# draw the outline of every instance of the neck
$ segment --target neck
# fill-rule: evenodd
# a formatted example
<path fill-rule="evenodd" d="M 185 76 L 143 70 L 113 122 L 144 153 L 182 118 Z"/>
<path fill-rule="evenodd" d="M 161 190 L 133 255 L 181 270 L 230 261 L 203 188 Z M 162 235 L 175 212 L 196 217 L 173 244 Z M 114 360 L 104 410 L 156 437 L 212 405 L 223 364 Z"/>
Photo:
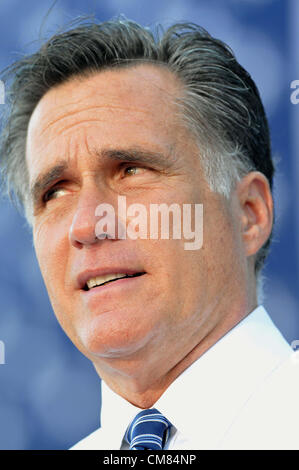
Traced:
<path fill-rule="evenodd" d="M 152 407 L 174 380 L 193 363 L 198 359 L 220 339 L 227 333 L 249 313 L 257 307 L 256 297 L 247 307 L 240 310 L 231 309 L 229 314 L 225 316 L 213 327 L 208 323 L 202 327 L 200 340 L 196 344 L 191 350 L 186 350 L 179 360 L 170 368 L 161 371 L 161 357 L 158 363 L 149 364 L 145 367 L 144 360 L 131 360 L 130 374 L 112 360 L 100 364 L 95 362 L 94 365 L 99 375 L 113 391 L 137 407 L 144 409 Z M 171 363 L 166 359 L 162 364 L 166 366 Z"/>

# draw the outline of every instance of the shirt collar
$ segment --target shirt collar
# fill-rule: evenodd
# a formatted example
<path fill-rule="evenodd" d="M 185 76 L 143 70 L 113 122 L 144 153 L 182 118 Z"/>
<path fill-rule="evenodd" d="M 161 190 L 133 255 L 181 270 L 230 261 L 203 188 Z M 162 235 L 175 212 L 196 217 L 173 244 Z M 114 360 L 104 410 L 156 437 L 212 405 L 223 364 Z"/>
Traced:
<path fill-rule="evenodd" d="M 268 373 L 289 354 L 289 346 L 273 323 L 263 306 L 259 306 L 236 325 L 210 348 L 197 360 L 176 378 L 154 405 L 179 431 L 192 441 L 192 435 L 196 435 L 196 443 L 201 442 L 206 448 L 213 447 L 221 438 L 240 410 L 263 378 Z M 116 444 L 114 448 L 120 448 L 124 434 L 129 423 L 141 409 L 133 405 L 114 392 L 102 381 L 102 415 L 101 424 L 108 442 Z M 112 415 L 114 424 L 110 425 Z"/>

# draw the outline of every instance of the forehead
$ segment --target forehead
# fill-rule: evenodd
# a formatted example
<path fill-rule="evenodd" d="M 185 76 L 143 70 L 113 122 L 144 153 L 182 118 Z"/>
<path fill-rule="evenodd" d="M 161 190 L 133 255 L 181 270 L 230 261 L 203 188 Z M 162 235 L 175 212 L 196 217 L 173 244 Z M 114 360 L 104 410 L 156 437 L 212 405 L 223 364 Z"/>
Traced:
<path fill-rule="evenodd" d="M 173 111 L 174 100 L 181 92 L 181 86 L 175 76 L 165 67 L 146 64 L 128 68 L 112 69 L 99 72 L 87 77 L 77 77 L 51 89 L 45 94 L 37 105 L 32 115 L 29 123 L 28 134 L 33 137 L 37 137 L 52 129 L 60 130 L 67 118 L 71 124 L 72 117 L 81 112 L 83 121 L 88 113 L 100 117 L 104 111 L 114 111 L 118 113 L 124 112 L 140 114 L 143 118 L 156 115 L 158 108 L 157 120 L 161 114 L 165 114 L 165 105 L 167 111 Z"/>
<path fill-rule="evenodd" d="M 57 145 L 67 145 L 70 134 L 73 141 L 79 131 L 88 129 L 90 140 L 95 134 L 104 145 L 108 134 L 111 141 L 111 133 L 115 132 L 115 139 L 120 138 L 126 133 L 126 138 L 143 141 L 144 135 L 151 134 L 153 138 L 158 134 L 161 139 L 168 140 L 170 131 L 175 125 L 177 113 L 174 101 L 182 92 L 182 87 L 177 77 L 165 67 L 149 64 L 142 64 L 123 68 L 108 69 L 86 77 L 77 77 L 49 90 L 40 101 L 33 112 L 29 123 L 27 139 L 26 157 L 30 176 L 32 176 L 32 166 L 36 170 L 45 163 L 32 157 L 39 155 L 44 155 L 44 151 L 50 152 L 53 156 L 53 150 L 57 151 Z"/>

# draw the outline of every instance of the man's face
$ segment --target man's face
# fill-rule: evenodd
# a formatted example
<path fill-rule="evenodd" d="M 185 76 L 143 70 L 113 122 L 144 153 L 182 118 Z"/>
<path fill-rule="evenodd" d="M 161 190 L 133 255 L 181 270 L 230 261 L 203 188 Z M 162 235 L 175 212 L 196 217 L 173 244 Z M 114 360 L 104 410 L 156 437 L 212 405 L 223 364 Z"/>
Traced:
<path fill-rule="evenodd" d="M 127 374 L 137 373 L 146 363 L 155 375 L 163 374 L 186 356 L 198 342 L 224 318 L 233 300 L 233 292 L 237 285 L 241 289 L 244 267 L 238 219 L 220 196 L 210 191 L 204 179 L 199 156 L 200 151 L 193 137 L 183 124 L 173 100 L 182 93 L 181 85 L 167 69 L 146 64 L 124 69 L 107 70 L 84 79 L 74 79 L 51 90 L 41 99 L 34 112 L 29 125 L 26 154 L 31 187 L 35 185 L 33 236 L 38 260 L 55 313 L 63 329 L 78 348 L 100 368 L 113 367 Z M 118 195 L 126 196 L 126 204 L 139 203 L 149 210 L 150 204 L 192 204 L 191 213 L 194 220 L 194 204 L 203 204 L 203 247 L 198 250 L 184 250 L 185 239 L 96 239 L 95 234 L 96 221 L 95 210 L 100 203 L 110 203 L 118 214 Z M 87 290 L 84 286 L 88 279 L 108 273 L 127 273 L 146 273 Z"/>

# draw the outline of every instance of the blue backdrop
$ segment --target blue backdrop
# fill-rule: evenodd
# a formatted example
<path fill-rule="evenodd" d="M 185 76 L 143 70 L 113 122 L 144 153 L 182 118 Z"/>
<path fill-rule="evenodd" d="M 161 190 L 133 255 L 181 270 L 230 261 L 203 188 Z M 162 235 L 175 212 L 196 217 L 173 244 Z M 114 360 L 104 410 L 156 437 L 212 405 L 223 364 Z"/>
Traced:
<path fill-rule="evenodd" d="M 280 161 L 275 182 L 276 226 L 271 254 L 266 267 L 265 305 L 274 321 L 289 342 L 299 339 L 298 305 L 299 301 L 298 287 L 299 245 L 297 237 L 299 220 L 297 205 L 299 189 L 299 166 L 296 159 L 299 148 L 299 106 L 291 103 L 290 81 L 299 80 L 299 64 L 297 58 L 299 51 L 299 2 L 295 0 L 120 0 L 99 1 L 58 0 L 49 15 L 45 17 L 53 2 L 46 0 L 0 0 L 0 68 L 2 69 L 24 53 L 33 52 L 37 49 L 36 39 L 53 33 L 59 27 L 78 15 L 94 13 L 98 20 L 103 21 L 121 13 L 145 25 L 153 25 L 157 22 L 167 25 L 178 20 L 194 21 L 231 46 L 241 64 L 249 71 L 259 87 L 270 123 L 274 154 Z M 100 381 L 89 361 L 78 352 L 60 328 L 52 311 L 33 250 L 31 235 L 24 220 L 3 198 L 0 203 L 0 303 L 0 340 L 5 348 L 5 364 L 0 364 L 0 449 L 65 449 L 98 427 L 100 420 Z"/>

